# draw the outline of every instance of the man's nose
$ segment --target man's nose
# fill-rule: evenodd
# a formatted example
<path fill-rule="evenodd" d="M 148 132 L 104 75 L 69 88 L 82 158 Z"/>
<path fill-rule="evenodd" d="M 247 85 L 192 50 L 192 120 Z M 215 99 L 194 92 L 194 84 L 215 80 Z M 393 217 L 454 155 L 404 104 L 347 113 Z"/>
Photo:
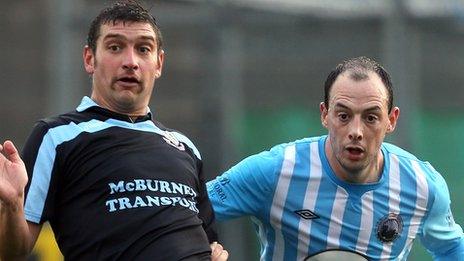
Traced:
<path fill-rule="evenodd" d="M 349 139 L 352 140 L 358 141 L 362 140 L 363 136 L 363 131 L 362 120 L 359 118 L 361 117 L 354 117 L 351 123 L 350 122 L 349 133 Z"/>
<path fill-rule="evenodd" d="M 122 65 L 124 70 L 137 70 L 139 67 L 138 62 L 138 58 L 136 54 L 132 49 L 129 49 L 125 52 L 124 57 L 123 63 Z"/>

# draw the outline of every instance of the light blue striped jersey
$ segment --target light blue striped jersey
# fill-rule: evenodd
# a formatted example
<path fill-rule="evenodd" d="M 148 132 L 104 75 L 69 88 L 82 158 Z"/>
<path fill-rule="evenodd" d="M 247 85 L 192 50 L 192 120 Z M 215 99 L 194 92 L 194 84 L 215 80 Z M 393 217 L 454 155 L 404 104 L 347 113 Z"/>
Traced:
<path fill-rule="evenodd" d="M 333 173 L 324 151 L 324 146 L 327 135 L 300 140 L 276 146 L 270 150 L 248 157 L 222 175 L 207 183 L 207 189 L 218 221 L 249 215 L 257 225 L 257 231 L 261 245 L 261 260 L 302 260 L 323 252 L 345 251 L 356 253 L 369 260 L 406 260 L 415 238 L 419 237 L 424 246 L 430 251 L 436 260 L 464 260 L 464 237 L 462 229 L 452 218 L 448 188 L 442 176 L 427 162 L 421 161 L 411 154 L 391 144 L 383 143 L 381 149 L 385 159 L 383 171 L 380 179 L 377 183 L 363 184 L 353 184 L 342 181 Z"/>

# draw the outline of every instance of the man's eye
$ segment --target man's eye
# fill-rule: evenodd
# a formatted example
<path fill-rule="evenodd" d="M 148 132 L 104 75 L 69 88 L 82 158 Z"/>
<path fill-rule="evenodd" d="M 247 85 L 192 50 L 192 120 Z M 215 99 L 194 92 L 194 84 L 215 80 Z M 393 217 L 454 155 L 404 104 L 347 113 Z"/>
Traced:
<path fill-rule="evenodd" d="M 146 53 L 150 52 L 150 48 L 146 47 L 140 47 L 139 50 L 141 53 Z"/>
<path fill-rule="evenodd" d="M 369 115 L 368 117 L 367 115 L 367 121 L 371 123 L 376 122 L 378 118 L 377 117 L 373 115 Z"/>
<path fill-rule="evenodd" d="M 338 113 L 338 118 L 342 121 L 346 121 L 348 118 L 348 114 L 344 113 L 340 113 L 339 115 Z"/>
<path fill-rule="evenodd" d="M 119 51 L 121 49 L 120 46 L 114 45 L 112 45 L 108 47 L 109 50 L 114 51 Z"/>

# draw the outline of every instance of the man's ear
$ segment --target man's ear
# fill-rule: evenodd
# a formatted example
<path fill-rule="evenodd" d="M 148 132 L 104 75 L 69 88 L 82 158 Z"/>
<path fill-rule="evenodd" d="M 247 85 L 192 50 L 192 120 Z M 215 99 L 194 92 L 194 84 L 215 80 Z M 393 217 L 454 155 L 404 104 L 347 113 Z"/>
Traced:
<path fill-rule="evenodd" d="M 323 126 L 323 127 L 327 128 L 327 122 L 328 108 L 326 108 L 326 106 L 324 102 L 321 102 L 320 105 L 321 121 L 321 122 Z"/>
<path fill-rule="evenodd" d="M 84 48 L 83 53 L 83 60 L 85 69 L 88 74 L 93 74 L 95 70 L 95 59 L 93 51 L 87 44 Z"/>
<path fill-rule="evenodd" d="M 389 115 L 389 124 L 387 127 L 387 133 L 392 133 L 396 127 L 397 121 L 399 117 L 400 113 L 400 109 L 397 107 L 393 107 Z"/>
<path fill-rule="evenodd" d="M 155 77 L 156 79 L 162 76 L 162 71 L 164 60 L 165 53 L 164 50 L 161 49 L 159 52 L 157 59 L 158 64 L 157 67 L 156 69 L 155 67 Z"/>

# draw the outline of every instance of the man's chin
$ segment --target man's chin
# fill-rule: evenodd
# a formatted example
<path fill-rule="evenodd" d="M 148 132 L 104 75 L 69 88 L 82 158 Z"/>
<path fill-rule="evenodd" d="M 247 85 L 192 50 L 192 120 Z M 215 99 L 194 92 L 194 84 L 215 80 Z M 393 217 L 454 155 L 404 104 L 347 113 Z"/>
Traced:
<path fill-rule="evenodd" d="M 119 113 L 129 114 L 133 113 L 136 109 L 136 108 L 140 107 L 138 103 L 140 103 L 135 95 L 131 94 L 126 94 L 122 95 L 118 95 L 115 100 L 118 108 Z"/>
<path fill-rule="evenodd" d="M 362 172 L 366 167 L 366 165 L 362 162 L 359 161 L 355 162 L 349 161 L 351 162 L 346 162 L 342 165 L 343 167 L 347 172 L 352 174 L 355 175 Z"/>

